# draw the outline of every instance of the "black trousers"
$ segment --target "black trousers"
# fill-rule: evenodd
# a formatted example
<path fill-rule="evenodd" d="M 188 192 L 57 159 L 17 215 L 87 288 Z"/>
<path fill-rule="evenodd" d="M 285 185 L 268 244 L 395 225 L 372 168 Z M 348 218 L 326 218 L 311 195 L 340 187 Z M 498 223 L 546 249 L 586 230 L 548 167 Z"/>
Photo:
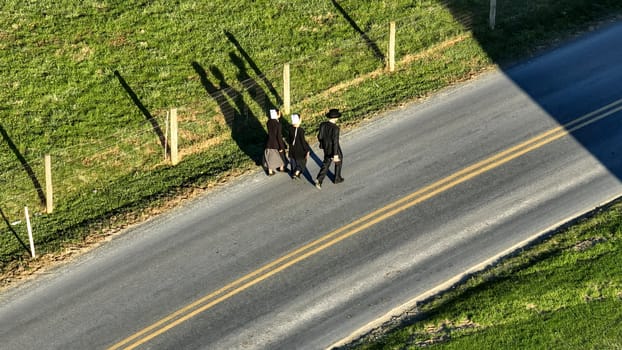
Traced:
<path fill-rule="evenodd" d="M 333 161 L 333 157 L 329 157 L 325 156 L 323 162 L 321 169 L 317 176 L 317 182 L 322 183 L 327 174 L 328 170 L 330 166 Z M 335 162 L 335 178 L 336 180 L 341 178 L 342 159 L 338 162 Z"/>
<path fill-rule="evenodd" d="M 307 159 L 306 157 L 298 158 L 290 157 L 291 159 L 290 164 L 292 164 L 292 173 L 296 174 L 294 173 L 297 171 L 301 173 L 305 172 L 306 167 Z"/>

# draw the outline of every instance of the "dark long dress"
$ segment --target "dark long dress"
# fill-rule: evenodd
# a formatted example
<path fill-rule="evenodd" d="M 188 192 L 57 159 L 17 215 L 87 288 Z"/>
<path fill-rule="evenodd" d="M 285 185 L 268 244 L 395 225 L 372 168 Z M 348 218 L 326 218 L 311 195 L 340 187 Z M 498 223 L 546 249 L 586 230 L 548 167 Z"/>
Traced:
<path fill-rule="evenodd" d="M 271 119 L 267 122 L 268 134 L 268 138 L 265 151 L 264 152 L 264 158 L 265 166 L 269 169 L 276 169 L 285 166 L 283 159 L 283 155 L 279 152 L 285 150 L 285 144 L 283 140 L 282 133 L 282 128 L 280 123 L 278 119 Z"/>
<path fill-rule="evenodd" d="M 297 127 L 291 126 L 288 139 L 288 144 L 290 145 L 289 152 L 289 157 L 294 160 L 294 166 L 292 170 L 295 172 L 302 173 L 306 168 L 307 154 L 310 152 L 311 148 L 307 142 L 305 136 L 305 130 L 301 127 Z"/>

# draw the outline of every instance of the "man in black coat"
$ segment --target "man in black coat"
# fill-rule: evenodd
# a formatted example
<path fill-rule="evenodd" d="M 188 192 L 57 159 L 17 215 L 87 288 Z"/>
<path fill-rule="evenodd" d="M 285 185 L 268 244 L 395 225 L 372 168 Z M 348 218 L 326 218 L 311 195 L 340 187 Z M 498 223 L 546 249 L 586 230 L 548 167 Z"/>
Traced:
<path fill-rule="evenodd" d="M 330 165 L 334 160 L 335 166 L 335 177 L 334 184 L 342 183 L 345 179 L 341 176 L 342 162 L 343 156 L 339 141 L 340 128 L 336 124 L 337 120 L 341 115 L 338 109 L 330 109 L 326 115 L 329 121 L 325 121 L 320 124 L 318 132 L 318 139 L 320 147 L 324 152 L 323 164 L 317 176 L 315 185 L 319 189 L 321 189 L 322 183 L 328 171 Z"/>

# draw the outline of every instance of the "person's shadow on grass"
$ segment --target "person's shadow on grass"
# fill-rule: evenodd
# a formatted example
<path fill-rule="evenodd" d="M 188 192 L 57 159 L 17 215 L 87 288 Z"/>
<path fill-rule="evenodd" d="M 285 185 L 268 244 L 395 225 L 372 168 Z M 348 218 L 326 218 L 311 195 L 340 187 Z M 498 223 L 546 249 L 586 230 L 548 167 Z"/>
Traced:
<path fill-rule="evenodd" d="M 249 106 L 244 102 L 242 94 L 227 83 L 223 73 L 215 66 L 210 67 L 210 73 L 216 82 L 212 82 L 206 71 L 196 60 L 192 65 L 206 91 L 214 100 L 218 105 L 225 121 L 231 132 L 231 136 L 241 150 L 257 165 L 261 165 L 261 161 L 263 153 L 263 149 L 267 135 L 257 118 L 250 110 Z"/>

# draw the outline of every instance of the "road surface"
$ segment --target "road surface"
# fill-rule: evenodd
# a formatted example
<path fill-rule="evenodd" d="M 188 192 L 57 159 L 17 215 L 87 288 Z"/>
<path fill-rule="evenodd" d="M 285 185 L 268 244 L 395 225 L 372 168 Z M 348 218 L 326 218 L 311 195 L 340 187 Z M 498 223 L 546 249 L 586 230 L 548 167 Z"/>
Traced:
<path fill-rule="evenodd" d="M 261 173 L 251 174 L 133 229 L 67 266 L 0 296 L 0 336 L 2 349 L 98 349 L 115 348 L 176 349 L 322 349 L 340 341 L 389 311 L 511 248 L 622 194 L 621 182 L 622 106 L 622 24 L 616 24 L 513 68 L 488 73 L 471 82 L 445 91 L 424 102 L 390 112 L 342 137 L 345 183 L 336 185 L 326 181 L 321 192 L 308 181 L 294 181 L 284 174 L 268 178 Z M 310 161 L 311 174 L 317 174 L 318 163 Z"/>

